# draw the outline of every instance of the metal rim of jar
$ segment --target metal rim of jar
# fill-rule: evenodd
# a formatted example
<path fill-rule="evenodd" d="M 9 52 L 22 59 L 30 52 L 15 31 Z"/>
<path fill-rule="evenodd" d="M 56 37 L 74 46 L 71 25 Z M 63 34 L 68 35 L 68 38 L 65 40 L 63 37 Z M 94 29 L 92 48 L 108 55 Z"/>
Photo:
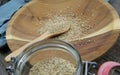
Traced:
<path fill-rule="evenodd" d="M 28 59 L 29 59 L 30 55 L 38 50 L 49 47 L 55 47 L 58 48 L 56 47 L 62 48 L 66 50 L 70 50 L 70 53 L 72 53 L 76 60 L 78 64 L 78 66 L 76 70 L 76 74 L 74 75 L 82 75 L 82 73 L 83 67 L 82 62 L 79 51 L 71 44 L 67 42 L 60 40 L 53 39 L 55 40 L 51 39 L 46 39 L 48 40 L 39 41 L 33 44 L 26 48 L 25 49 L 18 57 L 17 56 L 13 66 L 14 70 L 14 75 L 22 75 L 20 74 L 23 67 L 23 66 Z M 36 47 L 38 48 L 33 48 Z M 33 50 L 30 50 L 31 49 Z"/>

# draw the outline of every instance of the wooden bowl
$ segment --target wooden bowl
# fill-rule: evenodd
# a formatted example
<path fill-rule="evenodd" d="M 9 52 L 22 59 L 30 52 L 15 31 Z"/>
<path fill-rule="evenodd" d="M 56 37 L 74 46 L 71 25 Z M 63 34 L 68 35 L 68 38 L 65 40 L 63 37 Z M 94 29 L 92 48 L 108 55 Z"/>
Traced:
<path fill-rule="evenodd" d="M 83 23 L 84 24 L 80 24 L 81 30 L 81 38 L 76 40 L 76 39 L 73 38 L 70 42 L 78 49 L 81 55 L 83 60 L 86 60 L 91 61 L 95 59 L 103 54 L 108 51 L 110 47 L 114 44 L 119 34 L 120 25 L 119 21 L 120 23 L 119 17 L 114 8 L 109 4 L 108 3 L 101 0 L 59 0 L 50 0 L 52 1 L 46 0 L 34 0 L 30 2 L 23 7 L 14 15 L 9 23 L 7 30 L 6 36 L 8 45 L 10 47 L 11 51 L 13 51 L 19 48 L 25 44 L 39 36 L 41 35 L 38 32 L 38 31 L 42 26 L 39 21 L 41 20 L 45 20 L 55 15 L 63 15 L 61 16 L 68 15 L 65 17 L 73 17 L 75 18 L 79 16 L 80 17 L 82 17 L 81 23 Z M 85 25 L 84 23 L 85 21 Z"/>

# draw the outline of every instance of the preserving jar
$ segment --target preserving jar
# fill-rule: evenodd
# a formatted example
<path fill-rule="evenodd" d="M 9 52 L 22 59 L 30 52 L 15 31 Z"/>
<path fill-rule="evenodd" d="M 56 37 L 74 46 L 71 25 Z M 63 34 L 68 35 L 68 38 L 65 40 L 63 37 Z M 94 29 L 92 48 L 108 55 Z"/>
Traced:
<path fill-rule="evenodd" d="M 39 41 L 31 45 L 24 50 L 20 55 L 15 58 L 12 58 L 12 59 L 11 63 L 12 61 L 11 67 L 10 65 L 7 69 L 11 75 L 13 74 L 14 75 L 29 75 L 29 72 L 32 67 L 32 66 L 41 61 L 45 59 L 47 59 L 53 57 L 59 57 L 69 61 L 73 64 L 76 64 L 76 70 L 74 75 L 83 75 L 82 72 L 83 68 L 83 64 L 79 53 L 78 50 L 77 50 L 70 44 L 64 41 L 58 40 L 46 40 L 42 41 Z"/>

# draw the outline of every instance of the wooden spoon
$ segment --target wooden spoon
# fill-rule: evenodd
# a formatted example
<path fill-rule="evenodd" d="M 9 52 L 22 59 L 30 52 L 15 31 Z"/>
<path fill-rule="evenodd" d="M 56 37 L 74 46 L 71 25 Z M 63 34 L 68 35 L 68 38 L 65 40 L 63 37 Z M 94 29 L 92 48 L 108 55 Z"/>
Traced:
<path fill-rule="evenodd" d="M 52 37 L 66 32 L 70 29 L 70 25 L 68 24 L 69 25 L 64 25 L 54 26 L 51 30 L 47 31 L 43 34 L 37 38 L 30 42 L 18 49 L 12 52 L 12 53 L 5 57 L 5 61 L 7 62 L 11 61 L 11 57 L 15 57 L 19 55 L 23 50 L 24 52 L 24 49 L 32 44 L 33 44 L 38 41 L 39 41 Z"/>

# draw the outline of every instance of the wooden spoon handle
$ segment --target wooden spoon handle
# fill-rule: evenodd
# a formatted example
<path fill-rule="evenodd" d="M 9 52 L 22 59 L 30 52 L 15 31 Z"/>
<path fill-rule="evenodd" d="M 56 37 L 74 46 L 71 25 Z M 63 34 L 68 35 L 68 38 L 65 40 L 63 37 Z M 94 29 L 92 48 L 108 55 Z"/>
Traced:
<path fill-rule="evenodd" d="M 25 48 L 29 46 L 38 41 L 44 40 L 45 39 L 51 37 L 51 34 L 48 32 L 46 32 L 40 36 L 32 41 L 28 43 L 20 48 L 12 52 L 12 53 L 5 57 L 5 61 L 7 62 L 11 61 L 11 57 L 15 57 L 19 55 L 22 51 L 24 51 Z"/>

